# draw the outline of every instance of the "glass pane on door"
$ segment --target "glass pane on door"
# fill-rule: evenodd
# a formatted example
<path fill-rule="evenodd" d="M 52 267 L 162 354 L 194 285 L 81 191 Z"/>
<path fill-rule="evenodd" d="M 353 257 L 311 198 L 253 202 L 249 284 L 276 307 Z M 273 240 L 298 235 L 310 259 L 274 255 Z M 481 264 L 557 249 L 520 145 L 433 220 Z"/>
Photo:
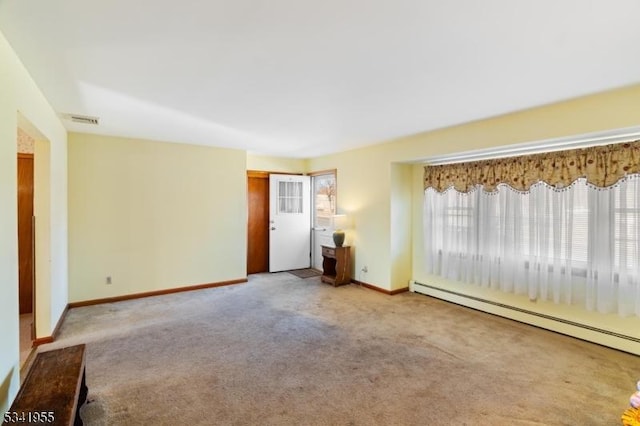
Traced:
<path fill-rule="evenodd" d="M 281 214 L 285 213 L 292 214 L 303 214 L 303 182 L 296 182 L 280 181 L 278 188 L 278 213 Z"/>
<path fill-rule="evenodd" d="M 336 181 L 335 174 L 313 176 L 314 184 L 314 227 L 323 228 L 329 228 L 331 225 L 331 217 L 336 213 Z"/>

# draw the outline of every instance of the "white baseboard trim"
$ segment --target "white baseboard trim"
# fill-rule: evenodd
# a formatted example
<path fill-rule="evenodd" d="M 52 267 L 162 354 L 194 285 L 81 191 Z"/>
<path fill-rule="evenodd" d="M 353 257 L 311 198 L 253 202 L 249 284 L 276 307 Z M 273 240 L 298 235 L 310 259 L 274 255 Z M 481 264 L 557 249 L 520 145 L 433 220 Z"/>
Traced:
<path fill-rule="evenodd" d="M 422 294 L 485 312 L 514 320 L 591 342 L 637 355 L 640 355 L 640 338 L 634 337 L 569 320 L 485 299 L 422 283 L 411 281 L 409 287 L 411 292 Z"/>

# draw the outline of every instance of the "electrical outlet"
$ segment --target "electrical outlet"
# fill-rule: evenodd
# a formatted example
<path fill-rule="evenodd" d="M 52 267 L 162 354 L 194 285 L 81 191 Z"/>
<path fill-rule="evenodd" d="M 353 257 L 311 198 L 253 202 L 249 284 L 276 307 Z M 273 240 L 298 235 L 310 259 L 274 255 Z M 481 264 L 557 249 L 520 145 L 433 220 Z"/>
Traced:
<path fill-rule="evenodd" d="M 112 278 L 111 276 L 107 276 L 106 279 L 106 284 L 108 285 L 112 284 Z"/>
<path fill-rule="evenodd" d="M 368 268 L 366 265 L 362 267 L 362 272 L 367 273 L 368 273 Z"/>

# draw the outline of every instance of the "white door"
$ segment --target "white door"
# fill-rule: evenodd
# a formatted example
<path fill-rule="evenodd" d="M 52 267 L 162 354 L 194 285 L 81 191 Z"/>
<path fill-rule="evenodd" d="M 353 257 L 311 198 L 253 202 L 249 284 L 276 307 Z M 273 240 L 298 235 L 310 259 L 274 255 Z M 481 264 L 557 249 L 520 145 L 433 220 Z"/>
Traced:
<path fill-rule="evenodd" d="M 310 267 L 311 237 L 310 180 L 308 176 L 270 174 L 270 215 L 269 268 L 270 272 L 274 272 L 306 268 Z"/>
<path fill-rule="evenodd" d="M 321 271 L 323 262 L 321 246 L 323 245 L 334 246 L 333 238 L 332 217 L 336 212 L 336 176 L 334 172 L 325 174 L 312 176 L 312 189 L 313 216 L 312 251 L 313 255 L 312 262 L 312 267 Z"/>

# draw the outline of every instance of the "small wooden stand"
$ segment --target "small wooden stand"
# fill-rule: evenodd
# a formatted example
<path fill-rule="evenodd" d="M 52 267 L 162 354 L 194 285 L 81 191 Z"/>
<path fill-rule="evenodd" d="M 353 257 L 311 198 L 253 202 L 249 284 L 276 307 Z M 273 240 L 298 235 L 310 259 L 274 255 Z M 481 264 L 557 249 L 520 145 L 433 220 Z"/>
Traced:
<path fill-rule="evenodd" d="M 320 281 L 337 286 L 351 283 L 350 246 L 334 247 L 326 246 L 322 245 L 323 267 L 323 274 Z"/>

